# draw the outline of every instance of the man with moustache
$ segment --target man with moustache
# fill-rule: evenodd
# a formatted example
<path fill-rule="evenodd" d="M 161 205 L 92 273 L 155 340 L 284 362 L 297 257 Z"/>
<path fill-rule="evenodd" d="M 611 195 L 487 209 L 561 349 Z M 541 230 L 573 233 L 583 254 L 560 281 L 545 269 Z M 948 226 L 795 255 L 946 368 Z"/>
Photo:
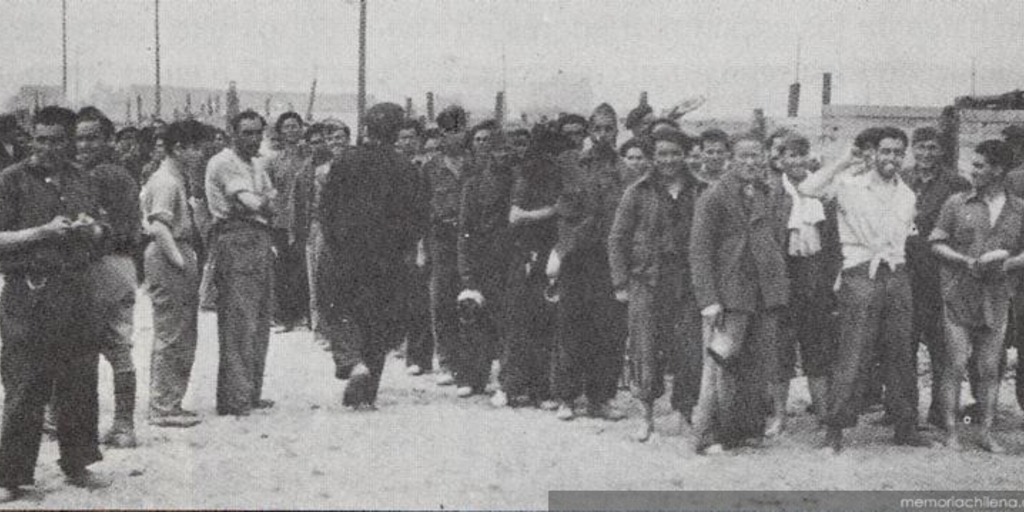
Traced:
<path fill-rule="evenodd" d="M 916 196 L 899 176 L 908 143 L 907 135 L 899 128 L 885 127 L 873 132 L 874 159 L 864 160 L 861 151 L 852 147 L 841 159 L 806 178 L 798 187 L 800 193 L 813 197 L 834 197 L 840 210 L 838 218 L 843 257 L 840 288 L 838 292 L 840 323 L 839 345 L 828 397 L 828 410 L 825 420 L 828 430 L 822 446 L 838 453 L 843 449 L 843 430 L 856 425 L 860 409 L 861 396 L 875 349 L 880 353 L 886 389 L 887 412 L 892 415 L 895 426 L 894 444 L 924 448 L 931 444 L 917 432 L 917 407 L 915 402 L 916 370 L 912 365 L 912 299 L 909 276 L 905 267 L 907 238 L 916 233 L 915 218 Z"/>

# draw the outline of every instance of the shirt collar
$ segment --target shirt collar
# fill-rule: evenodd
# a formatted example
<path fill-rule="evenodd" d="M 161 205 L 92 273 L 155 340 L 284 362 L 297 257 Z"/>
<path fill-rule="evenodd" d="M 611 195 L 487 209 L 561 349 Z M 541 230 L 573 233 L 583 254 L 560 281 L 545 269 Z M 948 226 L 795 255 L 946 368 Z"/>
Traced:
<path fill-rule="evenodd" d="M 965 202 L 978 201 L 987 202 L 984 197 L 980 194 L 977 189 L 972 187 L 965 197 Z M 1008 195 L 1006 189 L 1005 183 L 1001 189 L 1004 196 Z"/>

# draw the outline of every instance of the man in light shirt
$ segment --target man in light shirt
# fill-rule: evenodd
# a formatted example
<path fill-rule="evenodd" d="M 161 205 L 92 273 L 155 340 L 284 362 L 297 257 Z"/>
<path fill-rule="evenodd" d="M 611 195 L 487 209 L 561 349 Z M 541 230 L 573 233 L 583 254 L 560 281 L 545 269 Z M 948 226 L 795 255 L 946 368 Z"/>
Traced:
<path fill-rule="evenodd" d="M 828 429 L 824 445 L 837 453 L 842 450 L 843 429 L 855 426 L 860 408 L 860 390 L 872 358 L 872 345 L 876 344 L 883 355 L 887 408 L 895 423 L 894 444 L 919 447 L 931 445 L 916 432 L 917 410 L 915 401 L 916 371 L 912 364 L 912 300 L 909 278 L 905 268 L 905 245 L 907 238 L 915 233 L 915 195 L 898 175 L 908 144 L 907 134 L 896 128 L 886 127 L 876 131 L 875 158 L 863 159 L 859 150 L 851 148 L 840 160 L 805 179 L 798 187 L 800 193 L 814 197 L 834 197 L 840 210 L 838 219 L 843 262 L 839 292 L 840 337 L 828 400 L 828 410 L 824 419 Z"/>
<path fill-rule="evenodd" d="M 234 144 L 212 158 L 208 164 L 206 187 L 209 208 L 214 220 L 211 262 L 217 291 L 218 337 L 220 345 L 220 359 L 218 375 L 217 412 L 222 415 L 246 416 L 254 409 L 270 408 L 274 402 L 261 398 L 264 368 L 269 340 L 274 258 L 270 233 L 271 201 L 276 193 L 267 174 L 254 167 L 252 161 L 257 154 L 266 122 L 258 113 L 248 110 L 239 114 L 231 121 Z"/>

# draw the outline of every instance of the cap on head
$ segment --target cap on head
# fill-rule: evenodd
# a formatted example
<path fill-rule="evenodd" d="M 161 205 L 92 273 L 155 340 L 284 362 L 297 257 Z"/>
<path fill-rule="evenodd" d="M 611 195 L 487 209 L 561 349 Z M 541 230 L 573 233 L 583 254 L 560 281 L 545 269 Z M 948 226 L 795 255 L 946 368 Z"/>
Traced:
<path fill-rule="evenodd" d="M 616 112 L 610 104 L 606 103 L 600 103 L 594 110 L 590 118 L 590 124 L 596 124 L 601 122 L 617 124 L 618 117 Z"/>
<path fill-rule="evenodd" d="M 436 117 L 436 122 L 440 130 L 447 133 L 460 132 L 466 130 L 467 120 L 467 115 L 464 109 L 457 105 L 451 105 L 442 110 Z"/>
<path fill-rule="evenodd" d="M 630 111 L 626 118 L 625 125 L 626 129 L 632 130 L 637 127 L 639 127 L 644 118 L 653 113 L 653 109 L 647 104 L 642 104 Z"/>

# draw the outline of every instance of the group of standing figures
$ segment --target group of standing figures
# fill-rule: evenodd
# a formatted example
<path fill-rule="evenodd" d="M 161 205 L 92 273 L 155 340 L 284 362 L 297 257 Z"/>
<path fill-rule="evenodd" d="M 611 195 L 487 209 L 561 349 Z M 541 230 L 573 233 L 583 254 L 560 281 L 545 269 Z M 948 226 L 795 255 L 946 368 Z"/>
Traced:
<path fill-rule="evenodd" d="M 645 411 L 635 439 L 645 441 L 654 433 L 654 406 L 671 374 L 671 404 L 701 454 L 760 444 L 785 432 L 790 379 L 803 370 L 826 448 L 841 451 L 844 434 L 871 405 L 882 403 L 897 445 L 930 446 L 918 421 L 917 345 L 928 347 L 933 383 L 927 423 L 942 431 L 943 444 L 959 449 L 960 380 L 969 373 L 981 448 L 1004 452 L 991 431 L 1012 323 L 1018 270 L 1024 266 L 1024 183 L 1022 129 L 976 146 L 965 179 L 944 166 L 938 130 L 865 129 L 844 156 L 822 168 L 811 156 L 809 140 L 793 132 L 727 134 L 712 128 L 693 138 L 679 128 L 677 117 L 657 118 L 648 106 L 636 107 L 625 119 L 633 137 L 617 148 L 619 116 L 604 103 L 587 118 L 570 114 L 532 126 L 485 121 L 469 127 L 464 109 L 447 107 L 429 130 L 394 104 L 382 103 L 367 110 L 362 144 L 350 148 L 348 127 L 282 114 L 269 133 L 261 115 L 246 110 L 230 121 L 230 135 L 188 119 L 152 130 L 153 156 L 141 157 L 139 131 L 120 131 L 97 109 L 42 108 L 33 119 L 30 139 L 23 147 L 11 118 L 0 119 L 0 268 L 6 280 L 0 303 L 1 368 L 5 394 L 0 445 L 0 502 L 19 498 L 19 487 L 32 484 L 44 423 L 52 416 L 61 453 L 60 466 L 72 484 L 95 489 L 110 482 L 86 468 L 99 459 L 97 359 L 102 353 L 114 369 L 115 420 L 101 441 L 116 447 L 134 447 L 135 371 L 131 355 L 132 312 L 138 277 L 152 300 L 154 333 L 148 421 L 153 427 L 190 427 L 202 417 L 181 407 L 194 361 L 201 302 L 217 311 L 219 355 L 216 413 L 241 417 L 275 404 L 263 396 L 263 377 L 272 323 L 292 330 L 308 316 L 313 338 L 333 355 L 336 378 L 347 381 L 343 404 L 373 409 L 388 352 L 403 343 L 408 374 L 435 373 L 438 385 L 454 385 L 460 398 L 485 393 L 494 359 L 501 363 L 493 406 L 537 406 L 567 421 L 582 413 L 613 421 L 625 417 L 612 403 L 623 380 Z"/>

